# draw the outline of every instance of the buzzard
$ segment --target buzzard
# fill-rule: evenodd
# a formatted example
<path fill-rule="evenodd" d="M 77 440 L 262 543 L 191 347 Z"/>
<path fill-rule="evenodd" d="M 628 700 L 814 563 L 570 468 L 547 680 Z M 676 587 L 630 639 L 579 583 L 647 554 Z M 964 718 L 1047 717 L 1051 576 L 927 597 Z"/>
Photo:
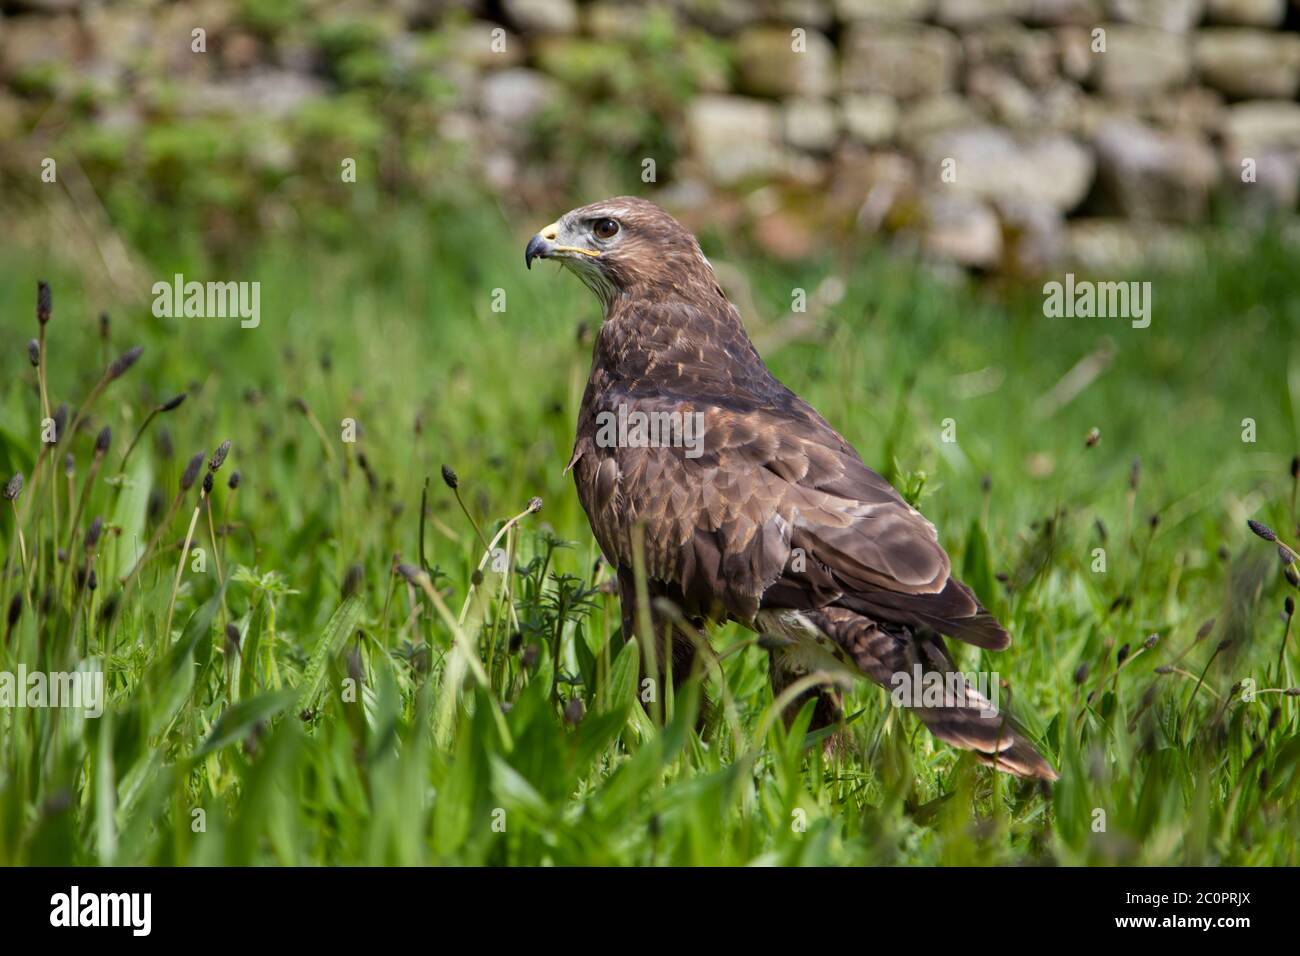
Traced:
<path fill-rule="evenodd" d="M 671 673 L 676 683 L 691 675 L 698 646 L 692 634 L 712 622 L 734 620 L 764 636 L 774 696 L 805 675 L 853 671 L 895 691 L 917 677 L 939 693 L 895 698 L 911 708 L 935 736 L 1013 774 L 1050 780 L 1057 776 L 1020 729 L 959 675 L 941 634 L 992 651 L 1008 647 L 1009 634 L 954 575 L 932 524 L 898 494 L 815 409 L 775 378 L 761 359 L 694 237 L 659 206 L 638 197 L 618 197 L 572 210 L 529 240 L 524 260 L 555 259 L 577 275 L 599 298 L 604 311 L 570 461 L 580 499 L 602 552 L 618 574 L 624 633 L 633 634 L 639 613 L 649 613 L 656 634 L 671 634 Z M 830 679 L 799 694 L 785 714 L 790 720 L 807 698 L 815 698 L 814 727 L 828 726 L 841 718 L 841 701 Z M 638 610 L 633 542 L 641 542 L 651 607 Z"/>

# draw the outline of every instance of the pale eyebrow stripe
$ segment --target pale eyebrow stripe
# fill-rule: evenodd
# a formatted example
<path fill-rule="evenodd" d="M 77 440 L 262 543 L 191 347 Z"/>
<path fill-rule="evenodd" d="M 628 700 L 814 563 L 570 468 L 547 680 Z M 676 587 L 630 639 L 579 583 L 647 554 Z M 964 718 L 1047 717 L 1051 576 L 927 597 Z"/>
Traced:
<path fill-rule="evenodd" d="M 631 214 L 632 210 L 628 207 L 601 207 L 587 211 L 583 211 L 579 219 L 584 220 L 606 218 L 622 218 Z"/>

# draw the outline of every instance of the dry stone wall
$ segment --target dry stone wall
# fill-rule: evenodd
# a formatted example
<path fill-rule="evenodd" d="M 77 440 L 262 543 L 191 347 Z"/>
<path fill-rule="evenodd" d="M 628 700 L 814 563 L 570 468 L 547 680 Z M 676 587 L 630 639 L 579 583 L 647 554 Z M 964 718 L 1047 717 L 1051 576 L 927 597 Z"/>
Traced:
<path fill-rule="evenodd" d="M 639 90 L 635 71 L 608 86 L 620 109 L 653 113 L 653 122 L 610 144 L 609 156 L 652 173 L 640 180 L 682 207 L 709 205 L 755 224 L 755 238 L 776 255 L 801 256 L 844 233 L 877 234 L 972 268 L 1036 272 L 1068 263 L 1102 266 L 1178 249 L 1181 237 L 1210 220 L 1255 223 L 1296 213 L 1300 175 L 1300 0 L 680 0 L 644 4 L 611 0 L 403 0 L 381 5 L 284 0 L 278 2 L 5 0 L 0 1 L 0 135 L 18 143 L 36 127 L 47 101 L 84 102 L 94 120 L 109 127 L 146 123 L 161 100 L 176 110 L 285 118 L 350 86 L 434 77 L 442 84 L 426 109 L 418 92 L 409 98 L 433 138 L 468 146 L 485 185 L 506 195 L 546 194 L 556 183 L 534 165 L 548 110 L 570 111 L 549 133 L 565 141 L 587 125 L 601 144 L 601 70 L 617 75 L 619 51 L 651 30 L 661 34 Z M 675 72 L 693 38 L 707 38 L 712 56 Z M 328 28 L 339 15 L 365 25 L 363 42 Z M 590 111 L 571 109 L 573 85 L 585 83 Z M 686 79 L 681 90 L 666 91 L 658 65 Z M 190 47 L 196 28 L 212 43 L 201 58 Z M 579 194 L 585 185 L 571 176 L 561 185 Z"/>

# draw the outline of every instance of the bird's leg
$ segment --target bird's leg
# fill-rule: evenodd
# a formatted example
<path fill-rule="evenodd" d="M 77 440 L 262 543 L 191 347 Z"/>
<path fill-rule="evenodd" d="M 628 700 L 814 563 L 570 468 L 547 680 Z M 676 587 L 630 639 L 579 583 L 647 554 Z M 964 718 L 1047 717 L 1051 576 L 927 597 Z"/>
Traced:
<path fill-rule="evenodd" d="M 847 668 L 831 642 L 803 612 L 787 609 L 764 609 L 748 625 L 760 634 L 758 645 L 769 652 L 769 678 L 775 702 L 797 681 L 818 680 L 783 706 L 782 717 L 788 729 L 809 699 L 816 701 L 809 729 L 814 732 L 836 724 L 843 718 L 843 695 L 841 689 Z"/>
<path fill-rule="evenodd" d="M 662 703 L 661 689 L 666 657 L 670 659 L 672 685 L 676 692 L 695 672 L 703 634 L 704 622 L 684 619 L 679 612 L 673 613 L 662 596 L 654 594 L 652 589 L 648 608 L 651 633 L 650 642 L 654 654 L 645 657 L 650 678 L 655 681 L 655 698 Z M 634 636 L 641 637 L 641 624 L 632 572 L 620 568 L 619 579 L 623 634 L 625 639 Z M 701 721 L 707 710 L 707 700 L 701 695 Z M 662 707 L 648 707 L 647 710 L 662 712 Z"/>
<path fill-rule="evenodd" d="M 783 710 L 782 717 L 788 729 L 806 702 L 814 698 L 816 702 L 808 731 L 813 732 L 838 723 L 843 718 L 843 698 L 838 688 L 831 684 L 810 688 L 801 693 Z M 784 646 L 769 647 L 769 676 L 774 700 L 778 699 L 786 688 L 810 672 L 806 666 L 801 666 L 798 655 Z"/>

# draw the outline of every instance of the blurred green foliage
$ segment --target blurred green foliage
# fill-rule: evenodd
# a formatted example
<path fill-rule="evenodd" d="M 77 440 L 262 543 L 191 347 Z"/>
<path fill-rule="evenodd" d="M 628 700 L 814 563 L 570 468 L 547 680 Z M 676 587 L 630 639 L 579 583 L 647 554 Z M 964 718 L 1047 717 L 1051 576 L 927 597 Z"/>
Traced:
<path fill-rule="evenodd" d="M 447 120 L 480 122 L 473 86 L 490 75 L 468 67 L 486 54 L 466 47 L 469 20 L 453 11 L 434 28 L 408 33 L 390 12 L 326 8 L 293 0 L 237 4 L 233 24 L 256 44 L 262 69 L 290 61 L 309 90 L 272 109 L 252 82 L 257 74 L 223 65 L 221 44 L 233 42 L 224 31 L 193 73 L 175 71 L 154 56 L 129 65 L 125 79 L 92 84 L 71 66 L 45 65 L 18 74 L 8 85 L 22 111 L 14 140 L 25 147 L 0 160 L 0 179 L 13 215 L 40 215 L 44 196 L 31 176 L 36 151 L 81 165 L 115 226 L 149 256 L 166 252 L 176 236 L 202 235 L 205 251 L 219 260 L 245 248 L 250 240 L 293 224 L 305 235 L 348 235 L 347 214 L 375 208 L 381 196 L 430 209 L 469 196 L 490 199 L 481 156 L 467 141 L 447 134 Z M 637 33 L 620 39 L 544 38 L 532 45 L 524 64 L 539 68 L 555 80 L 555 101 L 524 127 L 508 131 L 524 164 L 519 176 L 535 191 L 576 195 L 595 186 L 615 192 L 642 187 L 640 157 L 655 156 L 661 183 L 678 153 L 683 106 L 699 91 L 723 86 L 730 69 L 728 45 L 700 31 L 675 27 L 667 16 L 652 12 Z M 343 184 L 339 164 L 346 158 L 357 162 L 357 181 Z"/>
<path fill-rule="evenodd" d="M 678 129 L 685 103 L 703 89 L 719 87 L 730 69 L 727 43 L 698 31 L 679 31 L 662 11 L 647 16 L 637 39 L 626 43 L 573 37 L 544 44 L 538 55 L 539 66 L 559 81 L 560 97 L 540 118 L 536 135 L 537 159 L 556 171 L 559 181 L 577 181 L 581 169 L 605 163 L 615 170 L 612 191 L 642 189 L 640 157 L 654 156 L 658 167 L 669 170 L 681 147 Z"/>

